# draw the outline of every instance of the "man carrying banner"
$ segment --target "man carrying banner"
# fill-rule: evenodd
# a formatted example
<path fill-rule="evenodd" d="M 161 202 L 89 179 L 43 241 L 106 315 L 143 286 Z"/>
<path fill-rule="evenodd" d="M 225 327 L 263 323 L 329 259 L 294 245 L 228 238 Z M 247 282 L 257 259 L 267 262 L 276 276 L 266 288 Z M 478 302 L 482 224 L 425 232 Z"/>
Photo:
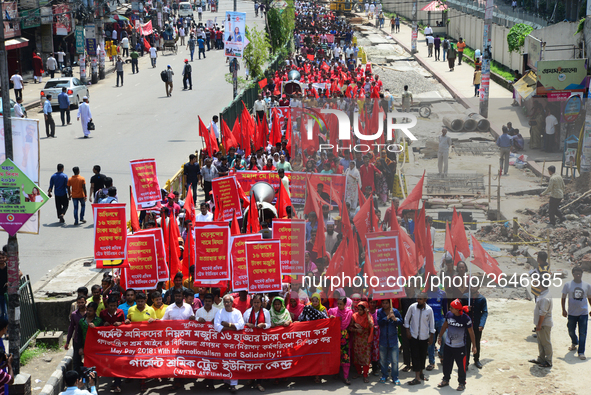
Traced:
<path fill-rule="evenodd" d="M 156 314 L 153 308 L 146 305 L 147 298 L 145 293 L 139 291 L 136 295 L 136 305 L 130 307 L 128 311 L 127 318 L 125 321 L 126 324 L 130 324 L 132 322 L 146 322 L 150 323 L 156 321 Z M 140 383 L 140 390 L 143 392 L 147 390 L 146 380 L 141 378 Z"/>
<path fill-rule="evenodd" d="M 115 295 L 111 295 L 108 300 L 107 305 L 107 309 L 102 310 L 99 316 L 103 322 L 103 326 L 113 326 L 117 327 L 123 324 L 125 320 L 124 314 L 122 310 L 118 308 L 118 299 Z M 111 389 L 113 392 L 117 393 L 121 392 L 121 381 L 122 381 L 120 377 L 115 377 Z"/>
<path fill-rule="evenodd" d="M 231 295 L 224 295 L 223 301 L 224 309 L 219 311 L 218 312 L 214 320 L 214 328 L 217 332 L 228 331 L 236 331 L 244 329 L 244 322 L 243 317 L 240 311 L 232 307 L 234 299 Z M 229 384 L 231 393 L 235 393 L 237 391 L 236 386 L 238 384 L 238 380 L 225 380 L 226 384 Z"/>

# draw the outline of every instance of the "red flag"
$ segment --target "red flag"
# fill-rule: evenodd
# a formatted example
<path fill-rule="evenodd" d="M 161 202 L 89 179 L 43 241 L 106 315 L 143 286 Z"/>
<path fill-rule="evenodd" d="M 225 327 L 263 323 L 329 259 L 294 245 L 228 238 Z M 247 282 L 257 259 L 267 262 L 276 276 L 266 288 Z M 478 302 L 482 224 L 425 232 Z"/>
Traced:
<path fill-rule="evenodd" d="M 222 118 L 221 124 L 222 128 L 222 133 L 224 146 L 227 150 L 231 147 L 237 147 L 238 143 L 233 134 L 226 123 Z"/>
<path fill-rule="evenodd" d="M 247 221 L 247 234 L 253 234 L 258 233 L 261 229 L 259 218 L 259 214 L 254 193 L 251 193 L 250 198 L 250 203 Z"/>
<path fill-rule="evenodd" d="M 221 202 L 221 201 L 218 197 L 214 197 L 216 216 L 216 221 L 224 222 L 223 221 L 223 208 Z"/>
<path fill-rule="evenodd" d="M 274 145 L 278 143 L 281 143 L 282 134 L 281 133 L 281 129 L 277 108 L 273 108 L 272 115 L 272 123 L 271 134 L 269 138 L 270 145 Z"/>
<path fill-rule="evenodd" d="M 425 255 L 425 272 L 426 276 L 433 275 L 437 275 L 437 272 L 434 266 L 433 242 L 431 235 L 431 229 L 427 227 L 426 231 L 426 235 L 424 247 L 423 251 Z M 424 211 L 424 205 L 423 208 Z"/>
<path fill-rule="evenodd" d="M 452 223 L 451 228 L 451 236 L 453 243 L 456 248 L 456 253 L 460 252 L 464 255 L 464 259 L 467 259 L 470 255 L 470 249 L 469 244 L 467 239 L 462 216 L 458 214 L 454 206 Z"/>
<path fill-rule="evenodd" d="M 418 212 L 415 218 L 414 236 L 415 246 L 415 254 L 417 258 L 417 271 L 423 265 L 425 256 L 426 231 L 425 220 L 425 210 L 423 205 L 423 209 Z"/>
<path fill-rule="evenodd" d="M 132 188 L 130 185 L 130 220 L 132 231 L 132 232 L 136 232 L 140 230 L 139 219 L 138 220 L 137 207 L 134 198 Z"/>
<path fill-rule="evenodd" d="M 291 112 L 291 108 L 287 110 L 287 123 L 286 127 L 285 138 L 287 139 L 287 143 L 286 148 L 288 152 L 291 156 L 292 142 L 292 127 Z"/>
<path fill-rule="evenodd" d="M 286 210 L 288 206 L 292 206 L 291 200 L 283 182 L 282 183 L 280 179 L 279 195 L 276 202 L 277 214 L 278 218 L 287 218 L 287 212 Z"/>
<path fill-rule="evenodd" d="M 405 230 L 401 229 L 394 210 L 392 210 L 391 217 L 391 230 L 395 230 L 398 231 L 399 235 L 400 263 L 402 274 L 404 276 L 412 276 L 416 274 L 416 255 L 414 252 L 414 243 Z"/>
<path fill-rule="evenodd" d="M 258 84 L 261 90 L 262 89 L 267 85 L 267 78 L 264 78 L 264 79 L 258 82 Z"/>
<path fill-rule="evenodd" d="M 365 237 L 367 232 L 373 232 L 377 228 L 378 220 L 374 210 L 373 199 L 369 198 L 371 199 L 367 199 L 353 219 L 356 228 L 363 243 L 365 243 Z"/>
<path fill-rule="evenodd" d="M 213 148 L 215 143 L 211 141 L 211 136 L 210 132 L 204 124 L 201 119 L 199 115 L 198 117 L 199 121 L 199 135 L 204 138 L 206 147 L 209 157 L 213 158 L 214 152 L 213 153 Z"/>
<path fill-rule="evenodd" d="M 250 202 L 250 200 L 246 195 L 240 183 L 237 183 L 239 197 L 243 200 L 242 207 L 243 209 L 249 206 Z"/>
<path fill-rule="evenodd" d="M 145 38 L 143 39 L 145 50 L 148 51 L 151 47 L 147 39 Z"/>
<path fill-rule="evenodd" d="M 422 198 L 423 185 L 425 176 L 425 171 L 420 180 L 400 205 L 398 210 L 401 211 L 405 209 L 412 210 L 418 210 L 419 202 Z"/>
<path fill-rule="evenodd" d="M 315 242 L 313 247 L 313 251 L 317 253 L 318 258 L 323 259 L 326 254 L 326 247 L 325 226 L 324 217 L 323 215 L 322 206 L 319 200 L 315 200 L 315 211 L 318 217 L 316 237 Z"/>
<path fill-rule="evenodd" d="M 307 54 L 307 59 L 313 61 L 315 57 L 313 54 Z"/>
<path fill-rule="evenodd" d="M 261 120 L 257 120 L 257 134 L 255 138 L 255 150 L 258 150 L 260 148 L 266 148 L 267 144 L 267 137 L 269 133 L 268 124 L 267 119 L 265 114 Z"/>
<path fill-rule="evenodd" d="M 339 143 L 339 132 L 338 119 L 335 114 L 327 114 L 325 117 L 327 121 L 327 125 L 329 132 L 329 140 L 330 144 L 334 147 L 332 149 L 333 155 L 337 156 L 337 150 Z"/>
<path fill-rule="evenodd" d="M 193 227 L 191 224 L 188 232 L 184 250 L 182 264 L 183 268 L 188 268 L 196 263 L 193 261 L 195 242 L 193 238 L 193 233 L 192 231 Z M 190 274 L 193 275 L 193 273 Z"/>
<path fill-rule="evenodd" d="M 188 188 L 188 191 L 185 199 L 184 206 L 183 206 L 185 210 L 185 221 L 192 221 L 192 223 L 195 219 L 195 208 L 192 189 L 192 185 L 190 184 Z"/>
<path fill-rule="evenodd" d="M 232 134 L 237 145 L 243 146 L 242 142 L 241 141 L 242 134 L 241 133 L 241 128 L 240 123 L 238 117 L 235 121 L 232 131 Z M 230 147 L 226 147 L 227 150 Z"/>
<path fill-rule="evenodd" d="M 358 194 L 359 206 L 363 206 L 365 204 L 366 200 L 366 199 L 359 186 L 359 184 L 357 184 L 358 188 Z"/>
<path fill-rule="evenodd" d="M 238 222 L 238 220 L 236 216 L 236 212 L 237 211 L 233 210 L 233 217 L 231 225 L 231 235 L 234 236 L 241 234 L 240 229 Z"/>
<path fill-rule="evenodd" d="M 245 152 L 245 157 L 251 156 L 251 142 L 253 138 L 255 125 L 252 117 L 248 111 L 246 106 L 243 102 L 243 110 L 241 116 L 242 137 L 241 138 L 241 147 Z"/>
<path fill-rule="evenodd" d="M 486 274 L 494 274 L 498 280 L 498 278 L 503 272 L 499 267 L 497 261 L 489 255 L 478 241 L 472 234 L 471 236 L 474 255 L 474 260 L 470 261 L 483 270 Z"/>
<path fill-rule="evenodd" d="M 446 221 L 446 233 L 445 237 L 444 250 L 448 252 L 453 255 L 454 251 L 454 246 L 453 241 L 451 235 L 451 229 L 449 225 L 449 222 Z"/>
<path fill-rule="evenodd" d="M 168 251 L 171 256 L 170 261 L 170 265 L 172 269 L 171 273 L 175 274 L 178 272 L 182 272 L 184 277 L 188 275 L 188 266 L 182 263 L 179 258 L 179 241 L 180 233 L 175 219 L 174 210 L 171 210 L 170 217 L 170 221 L 168 225 L 170 234 L 169 243 L 169 247 Z"/>
<path fill-rule="evenodd" d="M 160 221 L 160 225 L 162 229 L 164 242 L 166 251 L 168 251 L 169 241 L 169 234 L 167 229 L 166 218 L 165 216 L 161 216 Z M 169 254 L 167 254 L 167 259 L 169 256 Z M 170 272 L 170 265 L 169 267 L 169 274 Z"/>

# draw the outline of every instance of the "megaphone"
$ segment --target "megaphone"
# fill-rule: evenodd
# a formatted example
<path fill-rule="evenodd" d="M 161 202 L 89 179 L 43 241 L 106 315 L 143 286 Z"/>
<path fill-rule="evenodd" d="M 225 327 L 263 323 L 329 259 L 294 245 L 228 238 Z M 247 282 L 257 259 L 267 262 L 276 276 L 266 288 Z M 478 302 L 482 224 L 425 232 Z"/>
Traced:
<path fill-rule="evenodd" d="M 262 202 L 272 203 L 275 197 L 275 192 L 272 186 L 268 182 L 260 181 L 256 183 L 251 187 L 251 194 L 254 194 L 255 201 L 258 203 L 264 203 Z"/>

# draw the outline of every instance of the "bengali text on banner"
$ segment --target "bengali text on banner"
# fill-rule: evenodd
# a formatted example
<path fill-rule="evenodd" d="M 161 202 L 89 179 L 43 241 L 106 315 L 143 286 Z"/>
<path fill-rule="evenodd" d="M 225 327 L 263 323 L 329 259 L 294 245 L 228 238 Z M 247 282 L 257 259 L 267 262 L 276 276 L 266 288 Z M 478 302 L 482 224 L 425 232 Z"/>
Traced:
<path fill-rule="evenodd" d="M 281 269 L 282 275 L 305 275 L 305 270 L 304 256 L 305 254 L 305 228 L 306 224 L 305 220 L 281 220 L 275 219 L 272 223 L 272 232 L 273 238 L 281 241 Z"/>
<path fill-rule="evenodd" d="M 194 263 L 195 261 L 195 281 L 221 281 L 230 280 L 229 258 L 230 246 L 230 230 L 228 226 L 213 226 L 206 225 L 202 226 L 195 226 L 194 230 L 195 250 Z"/>
<path fill-rule="evenodd" d="M 127 234 L 125 206 L 124 202 L 116 204 L 92 204 L 94 216 L 94 229 L 95 233 L 94 242 L 94 258 L 97 260 L 108 260 L 126 259 L 126 242 Z"/>
<path fill-rule="evenodd" d="M 248 274 L 246 258 L 246 247 L 245 243 L 248 241 L 253 241 L 262 240 L 262 234 L 249 234 L 245 235 L 232 236 L 231 240 L 231 250 L 232 280 L 231 289 L 234 291 L 248 290 Z"/>
<path fill-rule="evenodd" d="M 138 205 L 152 205 L 161 201 L 162 198 L 157 176 L 156 165 L 156 161 L 153 159 L 142 159 L 140 160 L 134 160 L 130 161 L 130 164 L 134 197 Z"/>
<path fill-rule="evenodd" d="M 402 287 L 398 285 L 396 281 L 400 275 L 401 271 L 400 264 L 399 238 L 398 231 L 367 233 L 367 246 L 369 266 L 369 270 L 372 275 L 379 279 L 379 283 L 376 287 L 372 287 L 373 292 L 377 293 L 390 292 L 402 292 Z"/>
<path fill-rule="evenodd" d="M 170 279 L 168 266 L 166 260 L 166 248 L 165 248 L 162 230 L 161 228 L 152 228 L 138 231 L 133 235 L 153 235 L 155 239 L 156 247 L 157 261 L 158 281 L 166 281 Z"/>
<path fill-rule="evenodd" d="M 238 193 L 236 178 L 232 176 L 233 177 L 223 177 L 212 180 L 212 185 L 213 193 L 216 198 L 216 203 L 221 207 L 224 221 L 232 220 L 234 211 L 238 220 L 242 217 L 241 205 Z"/>
<path fill-rule="evenodd" d="M 136 289 L 152 289 L 156 287 L 158 280 L 157 250 L 154 235 L 129 235 L 127 238 L 127 260 L 130 267 L 123 269 L 126 273 L 124 277 L 126 280 L 125 289 L 133 288 Z"/>
<path fill-rule="evenodd" d="M 266 239 L 267 240 L 246 242 L 246 249 L 248 276 L 248 291 L 252 293 L 281 292 L 282 288 L 281 259 L 280 261 L 281 251 L 281 244 L 280 240 Z"/>

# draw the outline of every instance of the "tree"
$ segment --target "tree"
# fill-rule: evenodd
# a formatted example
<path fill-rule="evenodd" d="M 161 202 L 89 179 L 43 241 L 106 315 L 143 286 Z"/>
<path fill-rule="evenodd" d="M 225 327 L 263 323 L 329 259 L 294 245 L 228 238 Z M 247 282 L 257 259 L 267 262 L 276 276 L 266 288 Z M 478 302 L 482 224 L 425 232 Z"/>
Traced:
<path fill-rule="evenodd" d="M 533 31 L 533 27 L 525 24 L 520 23 L 513 26 L 508 33 L 507 38 L 508 48 L 510 52 L 519 52 L 520 48 L 523 47 L 525 38 Z"/>
<path fill-rule="evenodd" d="M 293 0 L 288 0 L 286 8 L 282 10 L 277 8 L 270 8 L 267 13 L 267 32 L 269 36 L 273 52 L 275 52 L 289 42 L 293 33 L 295 26 L 295 12 Z"/>
<path fill-rule="evenodd" d="M 246 36 L 250 42 L 244 50 L 243 55 L 245 66 L 248 70 L 250 76 L 254 81 L 264 78 L 264 73 L 263 66 L 266 64 L 270 57 L 271 44 L 270 44 L 269 40 L 264 31 L 260 31 L 255 27 L 250 28 L 246 27 Z"/>

